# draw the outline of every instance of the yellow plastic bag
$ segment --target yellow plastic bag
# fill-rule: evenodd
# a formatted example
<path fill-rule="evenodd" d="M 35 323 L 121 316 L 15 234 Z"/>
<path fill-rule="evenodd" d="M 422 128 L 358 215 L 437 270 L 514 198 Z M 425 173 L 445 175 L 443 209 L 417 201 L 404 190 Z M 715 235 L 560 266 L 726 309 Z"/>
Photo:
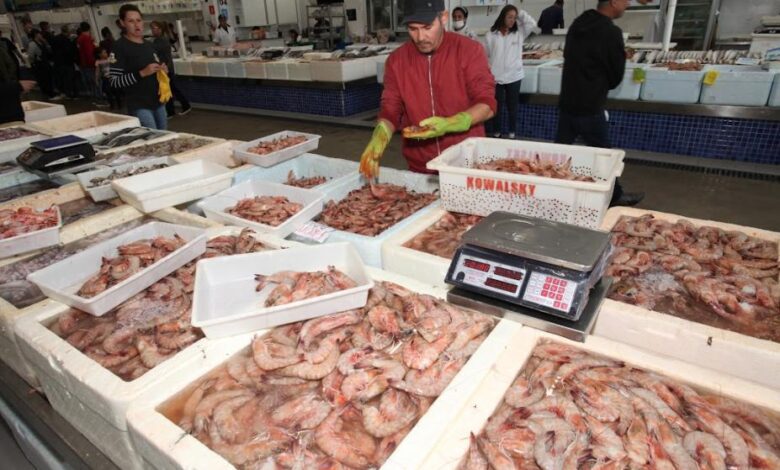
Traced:
<path fill-rule="evenodd" d="M 160 103 L 167 103 L 172 97 L 172 92 L 170 86 L 170 80 L 167 74 L 164 70 L 158 70 L 156 75 L 158 82 L 158 90 L 159 99 Z"/>
<path fill-rule="evenodd" d="M 715 84 L 719 76 L 719 72 L 716 70 L 710 70 L 705 73 L 704 79 L 703 81 L 704 85 L 711 86 Z"/>

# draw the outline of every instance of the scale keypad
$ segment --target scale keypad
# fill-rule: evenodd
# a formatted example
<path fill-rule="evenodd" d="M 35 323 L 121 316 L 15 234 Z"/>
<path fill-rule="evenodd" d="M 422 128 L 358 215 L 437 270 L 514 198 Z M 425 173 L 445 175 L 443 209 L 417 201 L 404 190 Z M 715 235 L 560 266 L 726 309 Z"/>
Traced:
<path fill-rule="evenodd" d="M 523 300 L 564 312 L 568 311 L 572 305 L 574 297 L 577 287 L 576 283 L 564 279 L 538 272 L 532 272 L 523 296 Z"/>

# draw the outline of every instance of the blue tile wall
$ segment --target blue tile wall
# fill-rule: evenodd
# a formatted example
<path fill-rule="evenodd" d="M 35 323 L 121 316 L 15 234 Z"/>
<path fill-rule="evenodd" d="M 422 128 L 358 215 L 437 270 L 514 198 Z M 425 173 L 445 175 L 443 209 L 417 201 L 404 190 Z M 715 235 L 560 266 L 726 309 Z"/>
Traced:
<path fill-rule="evenodd" d="M 324 89 L 271 85 L 259 85 L 250 81 L 234 79 L 198 79 L 179 77 L 177 82 L 191 102 L 219 105 L 311 114 L 339 117 L 344 117 L 378 108 L 381 91 L 380 85 L 371 83 L 355 85 L 340 89 Z"/>

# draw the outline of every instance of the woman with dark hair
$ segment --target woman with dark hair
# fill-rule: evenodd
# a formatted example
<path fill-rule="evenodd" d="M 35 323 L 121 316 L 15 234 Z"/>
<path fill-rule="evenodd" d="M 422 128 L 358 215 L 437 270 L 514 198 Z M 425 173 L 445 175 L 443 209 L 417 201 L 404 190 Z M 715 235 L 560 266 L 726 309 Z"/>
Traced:
<path fill-rule="evenodd" d="M 491 30 L 486 37 L 488 57 L 491 69 L 496 81 L 496 97 L 498 104 L 497 111 L 494 118 L 488 124 L 488 131 L 495 137 L 501 137 L 501 118 L 503 109 L 508 107 L 508 138 L 515 139 L 518 114 L 520 85 L 524 75 L 522 56 L 524 40 L 531 34 L 536 27 L 536 22 L 526 11 L 519 11 L 514 5 L 507 5 L 501 11 Z"/>
<path fill-rule="evenodd" d="M 452 23 L 454 32 L 473 39 L 477 40 L 477 34 L 473 32 L 468 28 L 467 24 L 468 14 L 469 16 L 468 10 L 464 7 L 458 6 L 452 10 Z"/>
<path fill-rule="evenodd" d="M 165 104 L 168 119 L 176 115 L 174 100 L 178 100 L 182 107 L 181 116 L 190 112 L 191 106 L 183 92 L 178 88 L 176 78 L 174 72 L 174 67 L 172 53 L 172 47 L 169 38 L 170 37 L 167 23 L 155 20 L 151 22 L 151 31 L 154 38 L 153 45 L 158 58 L 167 65 L 170 86 L 173 97 Z"/>
<path fill-rule="evenodd" d="M 99 47 L 106 51 L 109 56 L 112 52 L 112 48 L 114 43 L 114 39 L 113 35 L 111 31 L 108 27 L 103 27 L 101 30 L 102 39 L 99 44 Z"/>

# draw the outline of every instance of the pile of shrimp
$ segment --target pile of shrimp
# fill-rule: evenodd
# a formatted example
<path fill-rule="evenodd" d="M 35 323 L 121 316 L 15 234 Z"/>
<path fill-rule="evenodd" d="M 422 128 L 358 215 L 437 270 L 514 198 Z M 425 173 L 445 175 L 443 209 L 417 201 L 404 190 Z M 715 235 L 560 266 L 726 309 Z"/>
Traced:
<path fill-rule="evenodd" d="M 265 306 L 269 307 L 287 304 L 293 302 L 320 296 L 352 288 L 357 286 L 354 280 L 333 266 L 329 266 L 327 271 L 305 272 L 284 271 L 269 275 L 256 274 L 255 278 L 257 282 L 256 291 L 260 292 L 270 284 L 277 284 L 277 287 L 270 292 L 265 301 Z"/>
<path fill-rule="evenodd" d="M 103 257 L 99 271 L 82 285 L 76 294 L 84 298 L 91 298 L 118 284 L 137 273 L 167 256 L 185 245 L 186 241 L 175 233 L 173 238 L 167 238 L 162 236 L 151 239 L 146 239 L 119 246 L 117 250 L 118 256 L 111 258 Z"/>
<path fill-rule="evenodd" d="M 610 298 L 769 340 L 780 341 L 780 285 L 778 281 L 778 243 L 759 239 L 737 231 L 728 232 L 711 226 L 698 227 L 683 219 L 674 223 L 658 219 L 648 214 L 637 218 L 623 217 L 613 229 L 613 243 L 616 248 L 606 274 L 617 279 L 610 292 Z"/>
<path fill-rule="evenodd" d="M 11 209 L 6 209 L 0 210 L 0 240 L 6 239 L 56 226 L 59 222 L 57 207 L 53 206 L 42 211 L 37 211 L 29 207 L 21 207 L 15 210 Z"/>
<path fill-rule="evenodd" d="M 303 205 L 291 201 L 287 198 L 282 196 L 256 196 L 253 198 L 246 198 L 239 201 L 236 205 L 226 209 L 226 212 L 241 218 L 271 226 L 278 226 L 297 213 L 302 209 Z"/>
<path fill-rule="evenodd" d="M 321 176 L 315 176 L 307 178 L 305 177 L 297 178 L 293 170 L 290 170 L 287 177 L 285 184 L 291 186 L 303 188 L 312 188 L 320 185 L 328 181 L 328 178 Z"/>
<path fill-rule="evenodd" d="M 247 152 L 259 155 L 265 155 L 285 149 L 302 143 L 307 141 L 307 136 L 295 135 L 293 136 L 282 137 L 271 140 L 258 142 L 256 146 L 248 148 Z"/>
<path fill-rule="evenodd" d="M 239 468 L 351 468 L 356 469 L 379 468 L 484 340 L 494 324 L 492 318 L 476 312 L 464 311 L 430 296 L 416 294 L 392 283 L 380 282 L 371 290 L 366 307 L 276 328 L 252 341 L 251 350 L 236 356 L 197 383 L 164 412 L 171 420 Z"/>
<path fill-rule="evenodd" d="M 571 168 L 572 160 L 570 156 L 565 163 L 559 164 L 551 162 L 542 162 L 538 154 L 533 160 L 517 158 L 498 159 L 485 163 L 474 165 L 475 169 L 539 176 L 573 181 L 590 182 L 596 182 L 592 176 L 579 175 L 573 172 Z"/>
<path fill-rule="evenodd" d="M 455 252 L 460 245 L 463 233 L 483 219 L 480 216 L 448 212 L 434 224 L 407 242 L 404 246 L 415 250 L 424 252 L 448 259 L 452 258 Z"/>
<path fill-rule="evenodd" d="M 431 193 L 418 193 L 408 190 L 404 187 L 390 184 L 371 184 L 352 191 L 345 198 L 338 202 L 330 201 L 326 204 L 321 216 L 321 222 L 336 229 L 368 236 L 375 236 L 433 202 L 437 196 Z"/>
<path fill-rule="evenodd" d="M 460 468 L 465 469 L 641 469 L 674 469 L 678 470 L 780 468 L 780 421 L 763 410 L 716 394 L 699 392 L 676 380 L 568 346 L 551 342 L 537 345 L 532 357 L 507 391 L 502 402 L 477 438 L 472 434 L 470 449 Z"/>
<path fill-rule="evenodd" d="M 74 309 L 70 310 L 59 317 L 51 327 L 52 331 L 102 366 L 126 381 L 134 380 L 196 341 L 203 336 L 200 330 L 190 326 L 191 306 L 197 258 L 101 317 L 95 317 Z M 266 248 L 252 236 L 251 230 L 246 229 L 238 236 L 219 236 L 209 241 L 203 258 L 207 258 L 260 251 Z"/>

